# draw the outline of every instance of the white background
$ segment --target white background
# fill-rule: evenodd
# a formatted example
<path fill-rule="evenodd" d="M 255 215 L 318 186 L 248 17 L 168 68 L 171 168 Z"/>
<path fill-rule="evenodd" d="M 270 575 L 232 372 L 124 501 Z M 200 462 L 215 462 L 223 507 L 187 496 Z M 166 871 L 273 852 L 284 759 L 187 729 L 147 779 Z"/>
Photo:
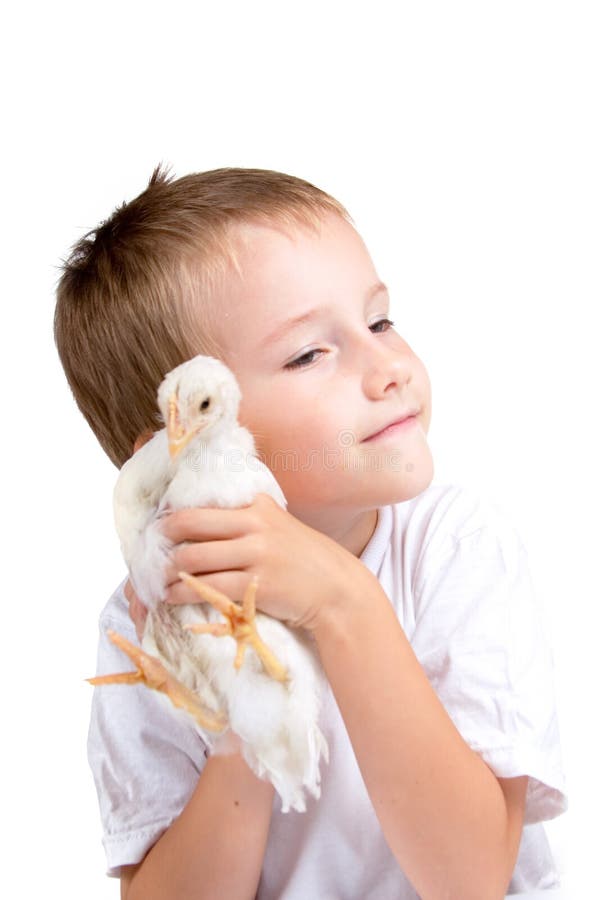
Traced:
<path fill-rule="evenodd" d="M 598 578 L 598 318 L 600 33 L 594 2 L 365 2 L 58 3 L 20 3 L 2 22 L 2 339 L 4 392 L 5 582 L 2 652 L 3 727 L 2 806 L 8 837 L 0 891 L 8 897 L 117 898 L 118 884 L 106 878 L 95 792 L 85 754 L 91 687 L 82 679 L 94 673 L 98 612 L 125 573 L 112 523 L 111 493 L 117 472 L 102 452 L 69 393 L 53 343 L 52 318 L 60 262 L 76 239 L 142 190 L 157 162 L 170 162 L 176 175 L 224 166 L 267 167 L 303 177 L 337 197 L 349 210 L 366 241 L 379 274 L 390 285 L 396 325 L 428 367 L 433 389 L 432 445 L 438 481 L 465 482 L 504 508 L 524 537 L 537 590 L 543 598 L 555 651 L 556 685 L 570 800 L 570 811 L 547 828 L 574 898 L 593 896 L 598 822 Z"/>

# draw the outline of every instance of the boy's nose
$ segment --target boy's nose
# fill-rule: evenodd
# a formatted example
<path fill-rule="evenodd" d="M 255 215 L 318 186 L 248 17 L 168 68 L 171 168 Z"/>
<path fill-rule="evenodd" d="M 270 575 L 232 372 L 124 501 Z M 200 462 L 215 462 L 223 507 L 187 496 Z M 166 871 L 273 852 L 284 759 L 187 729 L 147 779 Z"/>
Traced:
<path fill-rule="evenodd" d="M 409 353 L 381 346 L 371 349 L 365 356 L 363 382 L 363 389 L 366 395 L 373 398 L 383 396 L 386 392 L 395 388 L 400 389 L 411 379 L 411 366 Z"/>

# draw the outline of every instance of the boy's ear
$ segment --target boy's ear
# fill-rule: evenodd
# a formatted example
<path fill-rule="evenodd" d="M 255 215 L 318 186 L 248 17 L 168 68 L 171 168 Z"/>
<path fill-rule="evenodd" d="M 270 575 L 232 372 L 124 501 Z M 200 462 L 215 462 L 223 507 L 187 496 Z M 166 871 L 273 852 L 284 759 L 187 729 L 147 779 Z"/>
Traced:
<path fill-rule="evenodd" d="M 133 453 L 135 453 L 149 440 L 153 437 L 153 431 L 149 430 L 139 434 L 135 441 L 133 449 Z"/>

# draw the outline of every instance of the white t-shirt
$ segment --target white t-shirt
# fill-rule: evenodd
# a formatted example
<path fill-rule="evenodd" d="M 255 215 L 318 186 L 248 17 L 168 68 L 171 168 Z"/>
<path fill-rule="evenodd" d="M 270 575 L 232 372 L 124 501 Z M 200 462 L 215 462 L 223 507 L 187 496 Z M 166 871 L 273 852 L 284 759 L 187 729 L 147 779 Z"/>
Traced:
<path fill-rule="evenodd" d="M 519 855 L 509 893 L 559 885 L 542 821 L 560 815 L 567 807 L 553 684 L 553 660 L 545 635 L 544 614 L 531 583 L 527 555 L 519 535 L 498 508 L 459 485 L 432 485 L 415 499 L 379 508 L 376 528 L 360 559 L 378 577 L 431 684 L 464 739 L 499 777 L 529 776 L 524 828 Z M 308 799 L 306 813 L 283 812 L 276 794 L 257 900 L 359 900 L 413 900 L 418 896 L 398 866 L 381 832 L 333 694 L 327 689 L 320 722 L 330 748 L 330 764 L 322 763 L 322 794 L 320 800 Z M 143 686 L 107 686 L 94 689 L 88 748 L 100 804 L 109 875 L 118 875 L 122 865 L 138 863 L 177 816 L 190 798 L 206 759 L 206 749 L 192 724 L 180 715 L 172 715 L 163 700 Z M 101 614 L 97 674 L 131 669 L 130 661 L 105 637 L 109 627 L 137 642 L 121 583 Z"/>

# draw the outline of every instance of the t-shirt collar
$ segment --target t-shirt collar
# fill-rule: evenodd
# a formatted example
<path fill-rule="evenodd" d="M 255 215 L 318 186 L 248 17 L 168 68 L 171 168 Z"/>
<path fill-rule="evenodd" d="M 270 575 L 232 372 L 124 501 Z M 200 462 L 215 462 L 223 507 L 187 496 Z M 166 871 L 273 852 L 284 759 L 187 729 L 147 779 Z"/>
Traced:
<path fill-rule="evenodd" d="M 392 529 L 393 513 L 391 505 L 377 507 L 377 522 L 373 533 L 369 541 L 360 556 L 360 559 L 376 576 L 380 568 L 385 550 L 389 544 Z"/>

